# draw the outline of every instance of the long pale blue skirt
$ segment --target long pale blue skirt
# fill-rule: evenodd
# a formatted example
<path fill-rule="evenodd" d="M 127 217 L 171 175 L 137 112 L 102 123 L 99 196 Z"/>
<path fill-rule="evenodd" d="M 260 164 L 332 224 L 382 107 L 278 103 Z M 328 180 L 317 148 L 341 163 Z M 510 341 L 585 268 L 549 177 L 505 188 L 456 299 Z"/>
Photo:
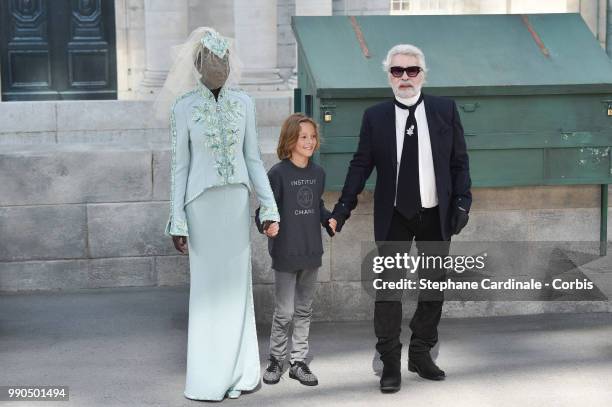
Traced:
<path fill-rule="evenodd" d="M 260 382 L 260 368 L 253 302 L 251 271 L 249 198 L 246 186 L 237 184 L 208 189 L 185 207 L 189 231 L 188 243 L 190 267 L 190 287 L 186 381 L 184 394 L 188 399 L 207 400 L 222 400 L 226 395 L 237 397 L 241 391 L 253 390 Z"/>

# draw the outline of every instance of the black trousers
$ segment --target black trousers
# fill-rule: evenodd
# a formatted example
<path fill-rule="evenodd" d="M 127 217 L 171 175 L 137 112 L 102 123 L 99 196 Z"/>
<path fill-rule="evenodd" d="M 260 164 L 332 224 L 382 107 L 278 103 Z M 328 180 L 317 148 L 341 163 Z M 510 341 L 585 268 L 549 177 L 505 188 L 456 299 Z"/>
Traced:
<path fill-rule="evenodd" d="M 386 242 L 378 242 L 379 255 L 394 256 L 399 252 L 409 252 L 413 240 L 415 240 L 419 256 L 447 256 L 451 242 L 443 240 L 440 223 L 438 207 L 423 209 L 423 210 L 408 220 L 395 209 Z M 378 339 L 376 346 L 383 362 L 397 363 L 401 358 L 401 350 L 402 346 L 400 339 L 402 316 L 402 300 L 403 292 L 399 290 L 377 290 L 374 317 L 374 325 L 375 333 Z M 427 352 L 438 342 L 438 333 L 437 329 L 441 316 L 443 301 L 443 293 L 439 291 L 419 290 L 419 296 L 418 305 L 409 325 L 412 331 L 409 348 L 409 353 Z M 430 266 L 426 270 L 418 269 L 418 279 L 425 278 L 434 281 L 443 281 L 446 276 L 443 267 Z M 385 281 L 396 281 L 407 276 L 407 269 L 387 269 L 379 276 Z"/>

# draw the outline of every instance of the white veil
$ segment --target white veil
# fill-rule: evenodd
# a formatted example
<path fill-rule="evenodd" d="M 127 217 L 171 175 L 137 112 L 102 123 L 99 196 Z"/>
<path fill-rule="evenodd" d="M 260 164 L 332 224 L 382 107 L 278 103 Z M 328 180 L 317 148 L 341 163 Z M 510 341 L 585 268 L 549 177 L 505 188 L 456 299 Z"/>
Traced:
<path fill-rule="evenodd" d="M 195 55 L 206 32 L 211 32 L 218 34 L 213 28 L 207 27 L 199 27 L 192 31 L 186 41 L 182 44 L 172 47 L 171 54 L 173 61 L 167 77 L 163 86 L 155 99 L 154 108 L 155 119 L 164 125 L 167 125 L 169 119 L 170 109 L 176 98 L 193 89 L 197 86 L 199 82 L 200 74 L 194 65 Z M 223 87 L 230 87 L 237 86 L 240 80 L 241 64 L 236 51 L 234 42 L 231 38 L 224 37 L 229 43 L 229 64 L 230 70 L 228 78 Z"/>

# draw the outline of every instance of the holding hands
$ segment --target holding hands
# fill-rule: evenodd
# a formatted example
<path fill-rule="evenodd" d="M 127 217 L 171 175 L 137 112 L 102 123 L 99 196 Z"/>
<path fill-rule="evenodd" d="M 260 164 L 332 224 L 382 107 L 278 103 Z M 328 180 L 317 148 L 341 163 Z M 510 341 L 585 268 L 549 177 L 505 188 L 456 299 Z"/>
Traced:
<path fill-rule="evenodd" d="M 279 222 L 268 220 L 261 221 L 259 216 L 261 208 L 258 208 L 255 213 L 255 222 L 259 232 L 265 234 L 267 237 L 272 238 L 276 237 L 278 235 L 280 227 Z"/>
<path fill-rule="evenodd" d="M 263 229 L 265 235 L 271 238 L 273 238 L 277 236 L 279 231 L 279 223 L 277 222 L 268 221 L 264 221 Z"/>
<path fill-rule="evenodd" d="M 334 233 L 334 234 L 336 233 L 337 221 L 336 219 L 332 218 L 330 218 L 329 221 L 329 225 L 331 229 Z"/>
<path fill-rule="evenodd" d="M 331 218 L 327 218 L 323 223 L 322 221 L 322 225 L 325 229 L 330 237 L 334 237 L 336 233 L 337 227 L 337 223 L 336 219 L 329 217 Z"/>
<path fill-rule="evenodd" d="M 330 218 L 329 222 L 330 228 L 331 226 L 332 231 L 336 232 L 337 223 L 336 219 L 332 218 Z"/>

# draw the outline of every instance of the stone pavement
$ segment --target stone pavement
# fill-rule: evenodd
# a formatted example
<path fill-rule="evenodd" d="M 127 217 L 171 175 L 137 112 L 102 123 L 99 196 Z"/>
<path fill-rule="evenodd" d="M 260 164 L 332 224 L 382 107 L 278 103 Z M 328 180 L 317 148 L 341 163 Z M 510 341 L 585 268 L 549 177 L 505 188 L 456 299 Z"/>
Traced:
<path fill-rule="evenodd" d="M 232 406 L 496 406 L 612 406 L 612 313 L 586 313 L 582 314 L 553 314 L 476 318 L 443 318 L 440 327 L 441 346 L 436 351 L 439 363 L 449 377 L 443 382 L 426 381 L 407 371 L 404 362 L 402 391 L 386 396 L 378 391 L 377 363 L 374 358 L 374 339 L 371 322 L 313 323 L 311 336 L 312 370 L 319 375 L 320 386 L 312 388 L 303 386 L 285 375 L 279 384 L 272 386 L 264 385 L 255 392 L 223 403 Z M 43 403 L 47 406 L 195 406 L 202 403 L 185 399 L 182 393 L 184 386 L 188 292 L 186 288 L 115 288 L 66 292 L 5 294 L 0 297 L 0 385 L 67 385 L 70 389 L 70 401 Z M 269 326 L 260 325 L 259 332 L 261 360 L 265 363 Z M 2 406 L 43 405 L 37 402 L 0 402 Z M 406 321 L 403 337 L 405 343 L 410 334 Z"/>

